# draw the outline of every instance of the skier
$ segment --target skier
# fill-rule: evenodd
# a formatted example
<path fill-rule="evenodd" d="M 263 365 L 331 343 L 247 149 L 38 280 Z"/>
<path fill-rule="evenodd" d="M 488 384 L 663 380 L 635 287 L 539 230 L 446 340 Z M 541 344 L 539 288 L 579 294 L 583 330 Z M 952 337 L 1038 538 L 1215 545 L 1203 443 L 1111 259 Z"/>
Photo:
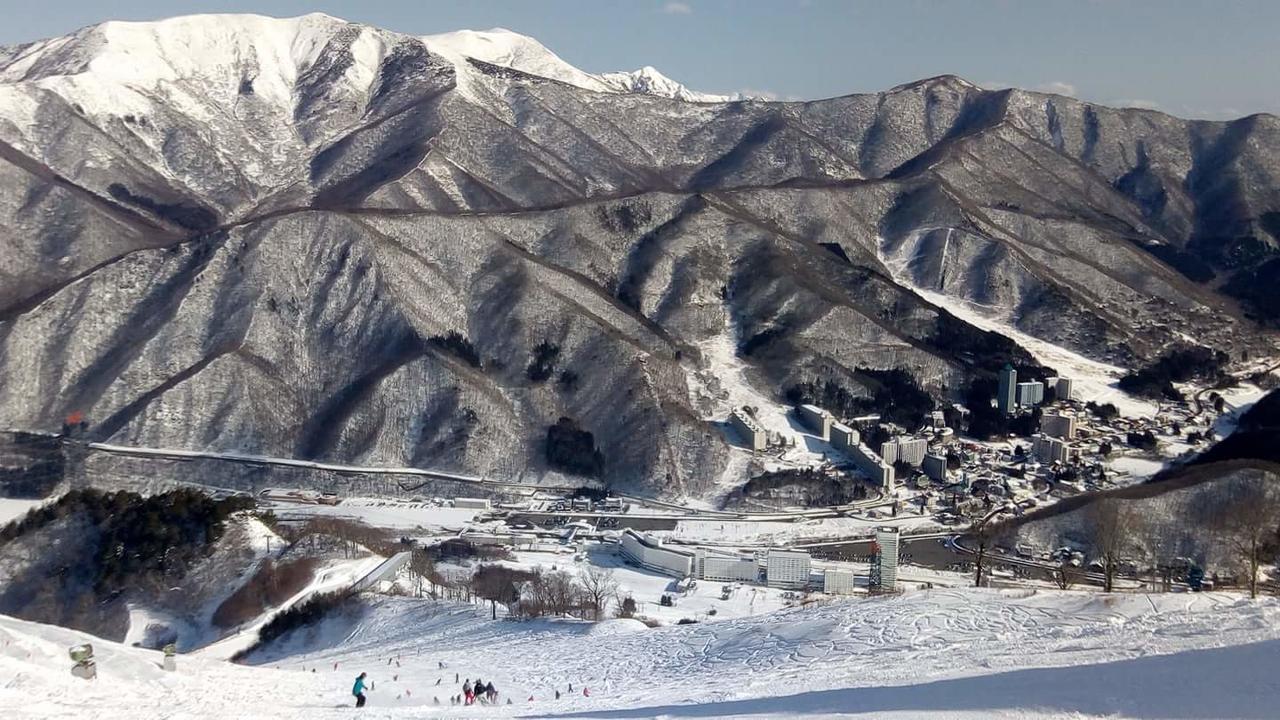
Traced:
<path fill-rule="evenodd" d="M 494 704 L 497 699 L 497 692 L 495 687 L 491 681 L 486 684 L 486 692 L 487 704 Z"/>
<path fill-rule="evenodd" d="M 471 705 L 473 701 L 473 687 L 469 679 L 463 684 L 464 705 Z"/>
<path fill-rule="evenodd" d="M 479 700 L 483 699 L 485 685 L 481 679 L 477 678 L 473 686 L 473 695 L 472 704 Z"/>
<path fill-rule="evenodd" d="M 366 700 L 365 693 L 365 679 L 367 674 L 363 672 L 356 678 L 352 691 L 353 696 L 356 698 L 356 707 L 360 708 L 364 707 Z"/>

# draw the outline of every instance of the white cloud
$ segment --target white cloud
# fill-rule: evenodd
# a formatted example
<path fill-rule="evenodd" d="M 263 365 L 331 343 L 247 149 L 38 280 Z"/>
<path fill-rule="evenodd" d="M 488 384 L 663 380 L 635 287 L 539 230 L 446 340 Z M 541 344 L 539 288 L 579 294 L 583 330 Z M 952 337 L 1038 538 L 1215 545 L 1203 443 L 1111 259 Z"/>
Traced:
<path fill-rule="evenodd" d="M 781 99 L 778 93 L 766 90 L 751 88 L 744 88 L 738 90 L 733 93 L 744 98 L 765 100 L 770 101 L 775 101 Z"/>
<path fill-rule="evenodd" d="M 1036 86 L 1032 89 L 1042 92 L 1050 93 L 1074 97 L 1077 96 L 1077 89 L 1073 84 L 1062 81 L 1050 81 Z"/>
<path fill-rule="evenodd" d="M 689 15 L 693 13 L 693 8 L 688 4 L 683 2 L 673 1 L 664 4 L 661 9 L 661 13 L 672 15 Z"/>
<path fill-rule="evenodd" d="M 1121 99 L 1108 100 L 1104 104 L 1117 107 L 1163 111 L 1163 107 L 1159 103 L 1155 101 L 1137 98 L 1123 98 Z"/>

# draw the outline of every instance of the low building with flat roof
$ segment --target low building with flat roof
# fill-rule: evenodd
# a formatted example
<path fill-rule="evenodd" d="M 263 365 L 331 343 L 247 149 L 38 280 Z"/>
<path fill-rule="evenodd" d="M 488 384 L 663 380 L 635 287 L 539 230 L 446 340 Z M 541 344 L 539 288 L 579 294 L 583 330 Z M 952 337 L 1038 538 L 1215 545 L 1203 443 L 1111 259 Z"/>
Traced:
<path fill-rule="evenodd" d="M 666 546 L 659 541 L 628 528 L 623 531 L 620 541 L 621 552 L 627 559 L 640 566 L 662 574 L 682 579 L 693 575 L 695 570 L 695 554 L 685 549 Z"/>
<path fill-rule="evenodd" d="M 754 557 L 721 554 L 698 548 L 696 552 L 696 564 L 699 579 L 718 582 L 758 582 L 760 571 L 759 563 Z"/>
<path fill-rule="evenodd" d="M 848 570 L 843 570 L 827 569 L 823 575 L 823 592 L 829 594 L 850 594 L 854 592 L 856 584 L 855 572 Z"/>

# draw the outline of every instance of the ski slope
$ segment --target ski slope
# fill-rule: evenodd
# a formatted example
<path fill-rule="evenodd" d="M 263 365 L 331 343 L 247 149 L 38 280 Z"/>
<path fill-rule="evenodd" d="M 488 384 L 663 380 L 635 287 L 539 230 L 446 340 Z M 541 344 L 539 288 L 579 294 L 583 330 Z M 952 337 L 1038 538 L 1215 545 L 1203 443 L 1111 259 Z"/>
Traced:
<path fill-rule="evenodd" d="M 1280 695 L 1273 673 L 1280 658 L 1280 605 L 1274 598 L 1253 602 L 1231 594 L 1102 595 L 1054 591 L 999 591 L 966 589 L 909 593 L 705 624 L 648 629 L 633 620 L 592 624 L 570 621 L 490 622 L 485 608 L 378 596 L 362 614 L 327 621 L 252 668 L 203 657 L 179 656 L 177 674 L 159 670 L 160 654 L 95 640 L 100 677 L 95 683 L 74 679 L 65 648 L 86 639 L 81 633 L 0 617 L 0 704 L 7 718 L 351 717 L 349 689 L 355 674 L 368 671 L 372 687 L 364 716 L 380 718 L 477 717 L 571 717 L 619 718 L 752 717 L 1033 718 L 1068 717 L 1273 717 Z M 454 676 L 491 680 L 512 706 L 450 708 Z"/>

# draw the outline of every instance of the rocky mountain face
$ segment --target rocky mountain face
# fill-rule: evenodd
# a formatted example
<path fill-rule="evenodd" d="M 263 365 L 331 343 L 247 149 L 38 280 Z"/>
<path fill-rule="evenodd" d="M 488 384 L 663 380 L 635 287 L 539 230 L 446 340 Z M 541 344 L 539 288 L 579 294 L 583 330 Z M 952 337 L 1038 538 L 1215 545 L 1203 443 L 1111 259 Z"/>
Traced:
<path fill-rule="evenodd" d="M 948 76 L 876 93 L 801 103 L 684 101 L 621 88 L 591 88 L 522 71 L 546 66 L 537 53 L 474 59 L 457 47 L 315 15 L 285 21 L 249 16 L 196 16 L 155 23 L 107 23 L 60 38 L 0 50 L 0 416 L 19 429 L 54 429 L 70 411 L 83 411 L 95 438 L 123 443 L 453 469 L 507 477 L 536 477 L 546 470 L 543 446 L 548 427 L 567 416 L 594 435 L 609 481 L 634 490 L 696 494 L 717 478 L 727 461 L 726 439 L 708 420 L 719 412 L 712 347 L 739 347 L 759 391 L 776 397 L 796 382 L 826 377 L 867 392 L 861 369 L 906 368 L 940 399 L 1007 359 L 1032 360 L 1006 339 L 977 331 L 917 294 L 922 289 L 1094 358 L 1132 365 L 1186 338 L 1233 352 L 1274 341 L 1255 321 L 1274 322 L 1280 221 L 1280 118 L 1259 115 L 1232 122 L 1199 122 L 1017 90 L 989 91 Z"/>

